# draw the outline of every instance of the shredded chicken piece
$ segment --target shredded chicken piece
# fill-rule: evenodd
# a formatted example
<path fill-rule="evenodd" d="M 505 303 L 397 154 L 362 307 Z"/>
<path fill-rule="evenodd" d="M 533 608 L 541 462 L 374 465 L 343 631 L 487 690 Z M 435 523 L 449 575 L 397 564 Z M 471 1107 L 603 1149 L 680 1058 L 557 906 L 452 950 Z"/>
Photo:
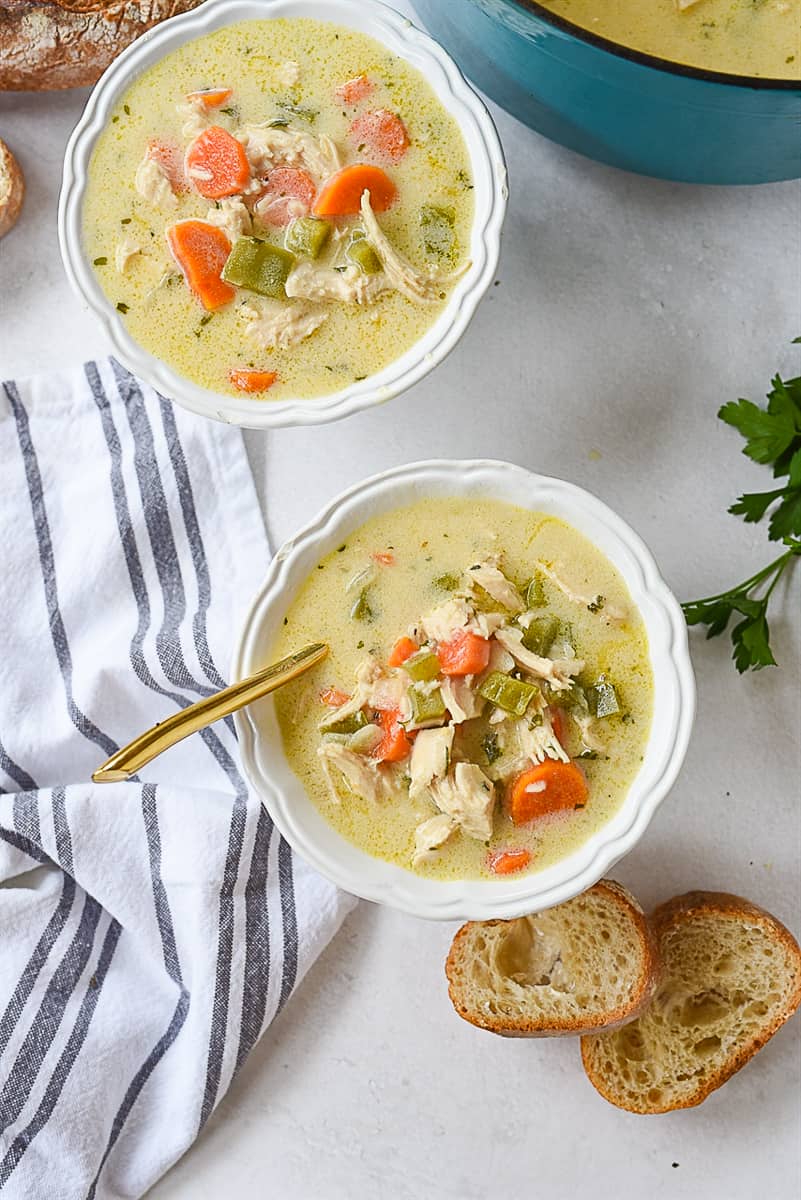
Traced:
<path fill-rule="evenodd" d="M 440 300 L 443 286 L 452 282 L 467 270 L 470 264 L 466 263 L 460 270 L 449 276 L 443 276 L 432 273 L 427 274 L 416 269 L 388 240 L 379 225 L 371 206 L 369 190 L 364 190 L 361 199 L 361 211 L 367 238 L 381 261 L 384 273 L 391 287 L 400 292 L 412 301 L 428 303 Z"/>
<path fill-rule="evenodd" d="M 299 166 L 308 171 L 318 183 L 338 170 L 341 164 L 339 152 L 334 142 L 325 135 L 316 136 L 308 132 L 271 127 L 267 124 L 244 125 L 235 135 L 242 142 L 254 173 L 262 175 L 275 165 Z"/>
<path fill-rule="evenodd" d="M 587 609 L 592 612 L 596 612 L 610 624 L 621 624 L 625 622 L 628 615 L 625 609 L 616 606 L 599 603 L 603 598 L 598 595 L 591 597 L 584 596 L 572 589 L 552 567 L 542 561 L 538 561 L 537 570 L 548 579 L 573 603 Z"/>
<path fill-rule="evenodd" d="M 177 207 L 177 198 L 172 189 L 167 173 L 161 164 L 146 153 L 142 160 L 137 167 L 134 180 L 135 189 L 140 196 L 155 207 L 172 210 Z"/>
<path fill-rule="evenodd" d="M 391 793 L 390 776 L 381 772 L 377 763 L 364 755 L 358 754 L 340 742 L 333 740 L 324 740 L 318 748 L 317 752 L 333 798 L 338 804 L 341 800 L 336 778 L 330 770 L 334 766 L 341 774 L 353 792 L 370 802 L 385 800 Z"/>
<path fill-rule="evenodd" d="M 699 3 L 699 0 L 675 0 L 677 8 L 681 12 Z"/>
<path fill-rule="evenodd" d="M 485 700 L 471 686 L 472 676 L 462 678 L 458 677 L 445 677 L 440 686 L 443 700 L 454 724 L 460 724 L 481 715 L 485 705 Z"/>
<path fill-rule="evenodd" d="M 265 300 L 241 306 L 239 311 L 248 321 L 244 332 L 260 349 L 287 348 L 298 344 L 313 334 L 329 318 L 326 311 L 301 302 L 287 304 Z"/>
<path fill-rule="evenodd" d="M 532 760 L 538 763 L 547 758 L 556 759 L 566 763 L 571 760 L 556 736 L 547 712 L 542 711 L 542 724 L 532 727 L 525 719 L 516 723 L 516 735 L 521 748 L 522 755 L 526 761 Z"/>
<path fill-rule="evenodd" d="M 453 817 L 441 812 L 423 821 L 417 828 L 415 834 L 415 848 L 411 864 L 416 867 L 433 859 L 436 851 L 444 844 L 458 826 L 458 822 Z"/>
<path fill-rule="evenodd" d="M 225 197 L 218 202 L 218 206 L 210 207 L 205 218 L 206 222 L 222 229 L 232 243 L 241 237 L 252 234 L 252 220 L 248 210 L 240 196 Z"/>
<path fill-rule="evenodd" d="M 494 784 L 476 764 L 460 762 L 443 779 L 435 780 L 430 789 L 432 797 L 440 810 L 455 818 L 466 835 L 484 841 L 492 837 L 492 823 L 495 801 Z"/>
<path fill-rule="evenodd" d="M 309 211 L 308 205 L 300 198 L 268 193 L 256 202 L 253 209 L 255 217 L 264 225 L 279 225 L 287 223 L 285 216 L 291 221 L 306 216 Z"/>
<path fill-rule="evenodd" d="M 206 129 L 217 121 L 216 110 L 206 106 L 201 98 L 186 96 L 184 100 L 176 104 L 176 112 L 183 122 L 181 133 L 184 138 L 193 140 Z"/>
<path fill-rule="evenodd" d="M 604 752 L 606 748 L 605 744 L 597 735 L 595 731 L 596 727 L 595 719 L 588 713 L 579 715 L 575 713 L 572 714 L 580 733 L 583 749 L 598 752 Z"/>
<path fill-rule="evenodd" d="M 421 618 L 420 625 L 427 638 L 436 642 L 447 642 L 460 630 L 466 627 L 469 621 L 474 616 L 472 607 L 463 597 L 452 597 Z"/>
<path fill-rule="evenodd" d="M 372 655 L 367 655 L 356 669 L 356 686 L 350 699 L 324 716 L 318 726 L 323 732 L 332 724 L 357 713 L 366 706 L 380 710 L 399 710 L 401 721 L 408 721 L 411 717 L 411 703 L 408 696 L 408 679 L 403 671 L 393 669 L 385 670 Z"/>
<path fill-rule="evenodd" d="M 402 671 L 390 671 L 377 677 L 368 690 L 367 700 L 368 704 L 375 709 L 386 711 L 397 710 L 400 715 L 400 720 L 405 722 L 410 720 L 412 715 L 412 708 L 408 693 L 408 679 Z"/>
<path fill-rule="evenodd" d="M 389 287 L 383 273 L 365 274 L 354 263 L 342 271 L 307 260 L 301 260 L 293 267 L 285 283 L 287 297 L 295 297 L 313 301 L 325 301 L 332 300 L 350 304 L 367 305 L 375 302 Z"/>
<path fill-rule="evenodd" d="M 521 612 L 525 607 L 517 590 L 497 566 L 489 561 L 485 561 L 471 567 L 463 574 L 471 588 L 475 585 L 479 586 L 504 608 L 513 613 Z"/>
<path fill-rule="evenodd" d="M 359 663 L 355 673 L 356 680 L 355 687 L 350 699 L 324 716 L 318 726 L 323 732 L 331 724 L 354 715 L 362 709 L 367 702 L 368 696 L 374 682 L 382 673 L 382 669 L 379 663 L 372 655 L 368 655 Z"/>
<path fill-rule="evenodd" d="M 125 236 L 118 243 L 115 249 L 115 265 L 118 272 L 123 273 L 132 259 L 142 252 L 142 246 L 130 236 Z"/>
<path fill-rule="evenodd" d="M 476 612 L 468 622 L 467 628 L 488 640 L 501 628 L 506 624 L 508 618 L 502 614 L 489 612 Z"/>
<path fill-rule="evenodd" d="M 522 631 L 509 627 L 498 631 L 495 636 L 497 640 L 512 656 L 517 664 L 537 678 L 547 681 L 555 691 L 565 691 L 571 688 L 571 678 L 581 673 L 585 665 L 584 661 L 579 659 L 551 659 L 539 656 L 522 646 Z"/>
<path fill-rule="evenodd" d="M 275 73 L 276 82 L 287 87 L 293 87 L 299 82 L 300 76 L 300 68 L 298 62 L 293 60 L 287 60 L 278 67 Z"/>
<path fill-rule="evenodd" d="M 571 761 L 554 732 L 546 705 L 540 707 L 541 724 L 533 726 L 529 720 L 511 718 L 508 713 L 501 713 L 503 720 L 496 725 L 498 742 L 503 754 L 487 768 L 488 775 L 495 780 L 505 780 L 530 766 L 532 761 L 538 763 L 550 758 L 566 762 Z"/>
<path fill-rule="evenodd" d="M 410 762 L 410 774 L 409 795 L 412 800 L 424 794 L 433 781 L 446 775 L 449 767 L 455 731 L 453 726 L 446 726 L 441 728 L 420 730 L 415 739 Z"/>

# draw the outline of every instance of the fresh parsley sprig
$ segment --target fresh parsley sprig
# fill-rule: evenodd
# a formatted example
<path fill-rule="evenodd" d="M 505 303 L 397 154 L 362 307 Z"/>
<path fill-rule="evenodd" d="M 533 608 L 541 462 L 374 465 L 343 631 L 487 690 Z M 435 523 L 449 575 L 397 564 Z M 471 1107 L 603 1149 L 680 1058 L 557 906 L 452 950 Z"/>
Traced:
<path fill-rule="evenodd" d="M 726 403 L 718 412 L 719 418 L 740 432 L 747 441 L 742 452 L 757 463 L 772 466 L 774 478 L 783 480 L 782 486 L 765 492 L 744 494 L 727 510 L 749 522 L 760 522 L 770 510 L 768 534 L 770 540 L 781 543 L 787 548 L 774 561 L 740 584 L 717 595 L 683 603 L 682 608 L 689 625 L 707 625 L 707 639 L 724 633 L 735 614 L 743 618 L 732 628 L 733 658 L 739 672 L 774 664 L 767 614 L 770 597 L 783 574 L 801 554 L 801 377 L 785 381 L 777 374 L 773 379 L 765 408 L 745 399 Z"/>

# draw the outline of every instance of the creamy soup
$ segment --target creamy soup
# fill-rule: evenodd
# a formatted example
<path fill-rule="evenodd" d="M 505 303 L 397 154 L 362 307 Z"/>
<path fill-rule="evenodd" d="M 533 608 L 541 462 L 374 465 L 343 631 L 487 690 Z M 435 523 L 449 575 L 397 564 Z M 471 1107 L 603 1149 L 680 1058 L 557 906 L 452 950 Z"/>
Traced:
<path fill-rule="evenodd" d="M 436 498 L 368 521 L 319 564 L 294 599 L 272 652 L 277 658 L 321 638 L 330 643 L 330 656 L 308 674 L 279 691 L 275 701 L 287 759 L 315 805 L 340 834 L 369 853 L 436 878 L 480 878 L 543 869 L 575 850 L 619 809 L 642 762 L 651 720 L 652 681 L 646 632 L 623 581 L 608 559 L 574 529 L 558 519 L 489 500 Z"/>
<path fill-rule="evenodd" d="M 321 396 L 374 374 L 408 350 L 436 320 L 467 260 L 473 211 L 469 156 L 458 127 L 420 73 L 367 35 L 306 18 L 241 22 L 187 44 L 144 73 L 122 97 L 98 141 L 91 161 L 83 217 L 83 240 L 104 292 L 122 315 L 133 339 L 177 371 L 211 391 L 276 398 Z"/>
<path fill-rule="evenodd" d="M 590 31 L 624 46 L 686 65 L 720 72 L 777 79 L 801 80 L 801 0 L 539 0 L 544 7 Z"/>

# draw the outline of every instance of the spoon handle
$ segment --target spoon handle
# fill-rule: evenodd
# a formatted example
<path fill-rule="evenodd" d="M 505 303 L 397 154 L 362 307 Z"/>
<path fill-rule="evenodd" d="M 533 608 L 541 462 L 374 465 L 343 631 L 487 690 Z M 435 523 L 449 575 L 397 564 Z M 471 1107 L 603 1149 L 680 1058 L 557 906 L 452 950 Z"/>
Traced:
<path fill-rule="evenodd" d="M 97 783 L 124 781 L 178 741 L 273 691 L 302 674 L 321 660 L 329 651 L 325 643 L 315 643 L 214 694 L 178 711 L 143 733 L 116 752 L 92 774 L 92 780 Z"/>

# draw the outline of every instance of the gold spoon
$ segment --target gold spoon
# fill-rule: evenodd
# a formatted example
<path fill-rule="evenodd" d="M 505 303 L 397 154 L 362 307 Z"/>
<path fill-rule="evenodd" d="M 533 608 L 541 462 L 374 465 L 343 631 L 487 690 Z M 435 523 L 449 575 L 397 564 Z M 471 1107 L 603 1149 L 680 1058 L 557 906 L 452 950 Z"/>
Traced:
<path fill-rule="evenodd" d="M 95 783 L 124 781 L 166 750 L 187 736 L 268 694 L 302 674 L 324 658 L 328 651 L 327 643 L 315 643 L 214 694 L 178 711 L 142 734 L 116 752 L 91 775 Z"/>

